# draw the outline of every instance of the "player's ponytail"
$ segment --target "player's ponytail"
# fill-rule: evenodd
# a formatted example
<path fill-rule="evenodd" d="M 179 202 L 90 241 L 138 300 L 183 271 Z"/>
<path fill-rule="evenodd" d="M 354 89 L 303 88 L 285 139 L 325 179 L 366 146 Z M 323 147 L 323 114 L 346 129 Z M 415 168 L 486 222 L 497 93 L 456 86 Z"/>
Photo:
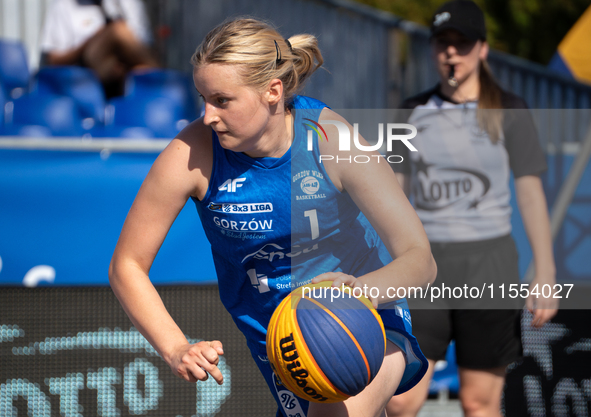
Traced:
<path fill-rule="evenodd" d="M 293 73 L 288 76 L 290 82 L 284 82 L 284 86 L 286 97 L 291 97 L 296 94 L 310 77 L 323 63 L 323 59 L 318 44 L 317 38 L 308 34 L 299 34 L 291 37 L 287 40 L 293 55 L 291 66 L 294 70 L 288 71 Z"/>
<path fill-rule="evenodd" d="M 298 93 L 312 73 L 322 65 L 323 59 L 319 49 L 317 40 L 314 36 L 305 34 L 293 36 L 285 40 L 270 24 L 253 18 L 237 18 L 223 23 L 208 33 L 203 42 L 199 45 L 191 59 L 192 65 L 196 68 L 203 65 L 213 63 L 236 65 L 245 85 L 252 87 L 259 91 L 264 91 L 272 79 L 281 79 L 284 89 L 284 100 L 287 105 L 294 95 Z"/>

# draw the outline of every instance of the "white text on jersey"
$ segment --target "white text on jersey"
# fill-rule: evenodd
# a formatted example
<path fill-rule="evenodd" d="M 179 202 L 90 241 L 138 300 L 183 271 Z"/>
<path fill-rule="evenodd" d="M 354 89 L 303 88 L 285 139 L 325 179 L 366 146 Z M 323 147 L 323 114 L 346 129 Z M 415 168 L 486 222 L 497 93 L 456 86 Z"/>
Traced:
<path fill-rule="evenodd" d="M 246 178 L 238 178 L 234 179 L 229 179 L 224 182 L 218 189 L 219 191 L 236 192 L 237 187 L 238 188 L 243 186 L 242 182 L 245 182 Z"/>

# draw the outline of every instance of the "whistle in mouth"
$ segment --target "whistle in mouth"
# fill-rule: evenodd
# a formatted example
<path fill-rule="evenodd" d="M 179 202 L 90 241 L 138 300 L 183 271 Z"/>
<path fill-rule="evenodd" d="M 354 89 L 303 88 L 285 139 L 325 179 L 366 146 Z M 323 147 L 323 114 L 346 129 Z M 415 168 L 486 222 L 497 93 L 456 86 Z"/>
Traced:
<path fill-rule="evenodd" d="M 454 75 L 455 69 L 453 65 L 449 67 L 451 68 L 450 69 L 448 79 L 448 84 L 453 87 L 457 87 L 458 86 L 458 82 Z"/>

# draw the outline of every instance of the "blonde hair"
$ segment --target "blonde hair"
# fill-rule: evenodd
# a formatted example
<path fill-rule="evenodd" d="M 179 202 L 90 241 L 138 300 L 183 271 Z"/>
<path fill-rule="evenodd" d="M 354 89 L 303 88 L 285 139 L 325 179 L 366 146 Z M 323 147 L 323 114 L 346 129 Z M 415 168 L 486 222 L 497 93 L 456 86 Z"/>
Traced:
<path fill-rule="evenodd" d="M 203 65 L 214 63 L 239 65 L 239 71 L 245 85 L 252 87 L 259 91 L 263 91 L 274 78 L 282 81 L 284 90 L 284 98 L 286 105 L 299 92 L 308 78 L 323 64 L 323 59 L 315 36 L 307 34 L 295 35 L 286 40 L 268 23 L 252 18 L 239 18 L 223 23 L 209 32 L 203 41 L 197 48 L 191 59 L 191 64 L 196 68 Z"/>

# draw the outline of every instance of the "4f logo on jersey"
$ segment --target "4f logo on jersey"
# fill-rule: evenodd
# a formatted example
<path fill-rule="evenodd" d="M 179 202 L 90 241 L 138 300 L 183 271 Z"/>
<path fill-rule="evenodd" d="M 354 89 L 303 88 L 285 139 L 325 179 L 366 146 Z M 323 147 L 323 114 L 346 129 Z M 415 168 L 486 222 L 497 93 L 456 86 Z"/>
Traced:
<path fill-rule="evenodd" d="M 242 183 L 246 181 L 246 178 L 237 178 L 235 179 L 229 179 L 224 182 L 218 189 L 219 191 L 236 192 L 237 188 L 242 187 Z"/>

